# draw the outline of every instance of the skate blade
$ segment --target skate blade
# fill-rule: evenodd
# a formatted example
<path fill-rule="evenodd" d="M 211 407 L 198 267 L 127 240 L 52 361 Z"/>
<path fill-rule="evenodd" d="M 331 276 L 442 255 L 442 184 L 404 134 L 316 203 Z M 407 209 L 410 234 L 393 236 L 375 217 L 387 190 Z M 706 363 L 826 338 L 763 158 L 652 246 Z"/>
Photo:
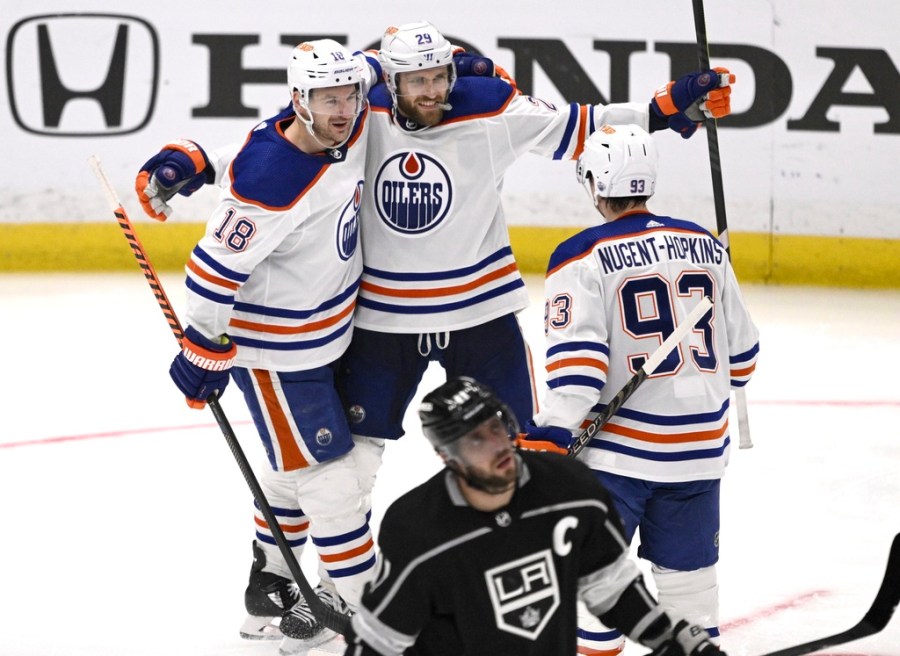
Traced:
<path fill-rule="evenodd" d="M 277 652 L 279 656 L 308 656 L 314 653 L 311 649 L 316 648 L 322 649 L 326 643 L 335 642 L 335 638 L 342 638 L 339 634 L 329 629 L 324 629 L 314 636 L 305 640 L 300 640 L 284 636 Z M 343 653 L 343 651 L 339 652 L 324 651 L 325 654 L 336 653 Z M 346 649 L 346 643 L 344 643 L 344 649 Z"/>
<path fill-rule="evenodd" d="M 283 636 L 278 625 L 282 617 L 248 616 L 244 622 L 240 629 L 240 637 L 247 640 L 281 640 Z"/>
<path fill-rule="evenodd" d="M 330 656 L 333 654 L 344 654 L 347 648 L 347 644 L 343 637 L 338 634 L 331 640 L 309 650 L 307 656 Z"/>

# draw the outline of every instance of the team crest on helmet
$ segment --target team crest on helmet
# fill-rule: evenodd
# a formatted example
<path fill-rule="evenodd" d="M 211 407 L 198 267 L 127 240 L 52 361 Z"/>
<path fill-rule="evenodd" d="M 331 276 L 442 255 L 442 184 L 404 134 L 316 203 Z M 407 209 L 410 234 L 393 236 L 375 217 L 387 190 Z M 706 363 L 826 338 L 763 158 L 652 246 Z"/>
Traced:
<path fill-rule="evenodd" d="M 498 628 L 535 641 L 560 605 L 559 585 L 551 550 L 547 549 L 486 571 L 485 576 Z"/>
<path fill-rule="evenodd" d="M 374 192 L 376 207 L 380 217 L 391 228 L 403 234 L 418 234 L 434 229 L 446 216 L 451 208 L 453 197 L 453 184 L 445 166 L 433 156 L 417 151 L 402 151 L 389 156 L 376 175 Z"/>
<path fill-rule="evenodd" d="M 337 227 L 337 250 L 340 258 L 345 261 L 351 258 L 357 250 L 359 230 L 359 213 L 364 182 L 359 180 L 352 197 L 342 212 Z"/>

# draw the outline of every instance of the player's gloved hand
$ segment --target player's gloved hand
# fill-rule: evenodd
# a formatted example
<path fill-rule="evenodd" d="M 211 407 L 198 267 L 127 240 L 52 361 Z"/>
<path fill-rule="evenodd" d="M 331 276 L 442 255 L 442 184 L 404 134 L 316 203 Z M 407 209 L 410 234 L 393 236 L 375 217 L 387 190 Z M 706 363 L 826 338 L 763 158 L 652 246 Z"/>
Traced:
<path fill-rule="evenodd" d="M 462 77 L 472 76 L 493 77 L 498 77 L 502 79 L 515 89 L 517 89 L 516 82 L 508 72 L 500 66 L 495 64 L 491 59 L 477 54 L 469 53 L 458 47 L 454 49 L 453 60 L 456 68 L 457 76 Z"/>
<path fill-rule="evenodd" d="M 163 221 L 172 213 L 172 209 L 166 202 L 177 193 L 188 197 L 204 184 L 214 182 L 215 172 L 204 150 L 197 144 L 188 140 L 178 140 L 165 145 L 160 152 L 144 163 L 136 178 L 135 187 L 140 203 L 146 214 L 155 219 Z"/>
<path fill-rule="evenodd" d="M 453 55 L 453 60 L 459 77 L 477 76 L 488 77 L 493 77 L 495 73 L 495 68 L 494 63 L 491 59 L 477 54 L 471 53 L 456 49 Z"/>
<path fill-rule="evenodd" d="M 185 329 L 182 344 L 182 351 L 175 357 L 170 368 L 170 375 L 178 388 L 185 395 L 188 406 L 197 409 L 205 407 L 207 400 L 214 392 L 221 396 L 229 380 L 229 371 L 233 364 L 236 354 L 236 345 L 226 336 L 222 336 L 223 343 L 208 339 L 193 327 L 189 326 Z"/>
<path fill-rule="evenodd" d="M 525 423 L 525 433 L 519 433 L 515 442 L 517 447 L 524 450 L 559 453 L 564 455 L 568 453 L 568 449 L 574 440 L 572 433 L 567 429 L 555 426 L 536 426 L 532 419 Z"/>
<path fill-rule="evenodd" d="M 656 115 L 667 121 L 668 127 L 680 133 L 683 138 L 689 138 L 706 118 L 721 118 L 731 113 L 730 103 L 731 85 L 737 79 L 726 68 L 718 67 L 711 70 L 688 74 L 659 88 L 651 101 L 651 107 Z"/>
<path fill-rule="evenodd" d="M 654 649 L 650 656 L 727 656 L 718 647 L 711 642 L 709 634 L 700 626 L 691 624 L 685 620 L 679 620 L 672 629 L 671 637 Z"/>

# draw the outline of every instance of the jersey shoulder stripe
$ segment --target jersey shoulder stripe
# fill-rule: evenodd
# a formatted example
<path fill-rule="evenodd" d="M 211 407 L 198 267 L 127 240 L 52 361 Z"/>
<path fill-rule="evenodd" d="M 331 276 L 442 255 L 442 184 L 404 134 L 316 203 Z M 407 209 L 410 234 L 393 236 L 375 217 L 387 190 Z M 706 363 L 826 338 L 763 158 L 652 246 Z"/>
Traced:
<path fill-rule="evenodd" d="M 241 149 L 230 165 L 231 192 L 238 200 L 270 211 L 286 211 L 295 205 L 314 185 L 330 166 L 337 162 L 324 152 L 312 154 L 305 153 L 289 142 L 284 134 L 284 130 L 294 116 L 293 108 L 287 107 L 277 115 L 261 123 L 251 131 Z M 347 144 L 341 148 L 344 152 L 342 160 L 346 160 L 346 150 L 353 147 L 362 134 L 367 115 L 364 110 L 357 119 Z"/>

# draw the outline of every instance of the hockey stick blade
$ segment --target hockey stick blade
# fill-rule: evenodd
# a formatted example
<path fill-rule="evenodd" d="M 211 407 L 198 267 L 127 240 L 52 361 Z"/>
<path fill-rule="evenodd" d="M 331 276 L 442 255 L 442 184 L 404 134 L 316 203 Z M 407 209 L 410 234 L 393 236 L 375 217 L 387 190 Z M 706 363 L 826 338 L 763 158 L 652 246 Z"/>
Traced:
<path fill-rule="evenodd" d="M 896 534 L 893 540 L 884 577 L 872 605 L 861 621 L 851 628 L 843 632 L 791 647 L 767 653 L 761 656 L 800 656 L 860 639 L 880 632 L 887 626 L 900 600 L 900 534 Z"/>
<path fill-rule="evenodd" d="M 314 616 L 327 628 L 344 635 L 349 632 L 349 617 L 328 606 L 318 597 L 306 579 L 268 502 L 217 397 L 213 395 L 208 398 L 207 402 L 248 486 L 299 589 Z M 110 208 L 115 216 L 150 287 L 153 292 L 173 334 L 180 346 L 184 336 L 181 324 L 145 251 L 123 206 L 96 156 L 91 156 L 88 161 L 105 192 Z"/>
<path fill-rule="evenodd" d="M 708 297 L 704 297 L 701 301 L 650 356 L 643 365 L 625 384 L 609 402 L 602 412 L 578 435 L 568 449 L 568 455 L 575 458 L 580 452 L 633 394 L 648 376 L 652 374 L 662 361 L 676 348 L 678 344 L 693 328 L 696 324 L 712 307 L 712 300 Z"/>

